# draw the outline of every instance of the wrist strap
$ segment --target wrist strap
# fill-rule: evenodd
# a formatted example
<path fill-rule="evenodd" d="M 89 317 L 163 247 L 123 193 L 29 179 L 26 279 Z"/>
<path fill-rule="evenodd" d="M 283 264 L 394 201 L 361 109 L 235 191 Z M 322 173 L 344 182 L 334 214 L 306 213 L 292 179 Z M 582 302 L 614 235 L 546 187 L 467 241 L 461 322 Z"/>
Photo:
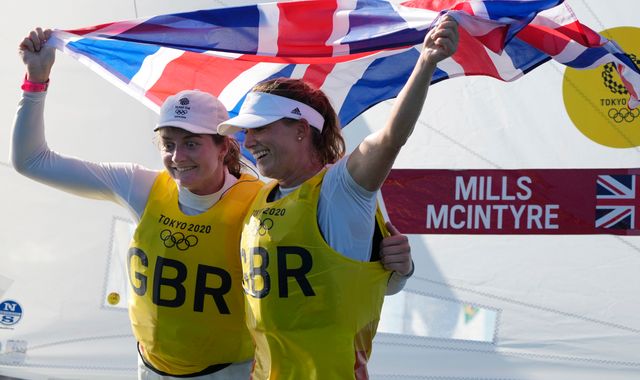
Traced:
<path fill-rule="evenodd" d="M 47 91 L 49 84 L 49 79 L 45 82 L 34 82 L 27 79 L 27 75 L 25 73 L 24 81 L 21 87 L 22 90 L 28 92 L 43 92 Z"/>

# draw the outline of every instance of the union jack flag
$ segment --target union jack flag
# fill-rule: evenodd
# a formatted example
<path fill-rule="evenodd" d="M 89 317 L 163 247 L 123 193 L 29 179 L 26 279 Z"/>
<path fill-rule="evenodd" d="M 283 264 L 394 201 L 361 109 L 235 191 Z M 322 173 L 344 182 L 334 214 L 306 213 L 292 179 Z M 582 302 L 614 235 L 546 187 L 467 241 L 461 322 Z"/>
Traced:
<path fill-rule="evenodd" d="M 396 96 L 406 81 L 419 55 L 419 47 L 427 32 L 445 12 L 452 16 L 459 22 L 460 42 L 456 54 L 438 65 L 432 83 L 459 76 L 484 75 L 507 81 L 513 81 L 551 58 L 573 68 L 593 68 L 613 61 L 630 95 L 630 107 L 637 107 L 640 90 L 640 71 L 616 44 L 581 24 L 562 0 L 512 0 L 496 1 L 412 0 L 399 5 L 386 0 L 310 0 L 213 9 L 116 22 L 76 30 L 56 31 L 50 43 L 88 66 L 157 112 L 165 98 L 183 89 L 198 89 L 210 92 L 221 100 L 233 117 L 237 114 L 247 92 L 257 82 L 276 77 L 301 78 L 323 90 L 333 102 L 343 126 L 373 105 Z"/>
<path fill-rule="evenodd" d="M 636 212 L 636 207 L 640 206 L 640 189 L 637 185 L 637 175 L 598 175 L 596 182 L 596 204 L 595 227 L 600 228 L 625 229 L 635 229 L 640 225 L 637 219 L 640 214 Z"/>

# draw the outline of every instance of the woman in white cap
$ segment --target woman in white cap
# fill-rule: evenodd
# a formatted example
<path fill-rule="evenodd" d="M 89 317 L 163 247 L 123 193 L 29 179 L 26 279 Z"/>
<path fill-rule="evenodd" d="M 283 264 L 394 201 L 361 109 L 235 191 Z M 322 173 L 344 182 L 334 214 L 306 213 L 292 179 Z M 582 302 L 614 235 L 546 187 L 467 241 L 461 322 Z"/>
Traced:
<path fill-rule="evenodd" d="M 136 164 L 94 163 L 62 155 L 49 150 L 45 140 L 43 112 L 48 80 L 55 58 L 55 49 L 43 46 L 51 31 L 37 28 L 20 44 L 20 52 L 27 69 L 22 98 L 15 120 L 12 145 L 12 162 L 17 171 L 37 181 L 84 197 L 113 201 L 129 209 L 138 224 L 128 253 L 128 265 L 131 290 L 129 313 L 140 356 L 138 372 L 140 379 L 249 379 L 254 346 L 245 324 L 241 264 L 239 258 L 240 233 L 244 217 L 255 195 L 263 184 L 254 177 L 241 173 L 239 146 L 234 139 L 217 134 L 217 125 L 229 117 L 220 101 L 206 92 L 186 90 L 167 98 L 162 106 L 159 121 L 156 125 L 164 171 L 151 170 Z M 388 255 L 397 255 L 410 262 L 409 247 L 405 236 L 396 235 L 385 239 L 383 246 Z M 390 284 L 396 291 L 403 286 L 402 280 Z M 163 269 L 174 273 L 163 278 Z"/>
<path fill-rule="evenodd" d="M 420 114 L 436 64 L 456 52 L 458 38 L 457 23 L 447 15 L 425 38 L 423 49 L 411 76 L 395 102 L 389 121 L 382 129 L 368 136 L 349 156 L 343 157 L 345 148 L 335 112 L 326 96 L 300 80 L 278 79 L 259 84 L 248 94 L 238 116 L 220 124 L 218 132 L 225 135 L 244 131 L 244 146 L 255 156 L 260 174 L 275 179 L 259 192 L 245 221 L 241 243 L 244 277 L 243 285 L 247 299 L 247 323 L 257 345 L 253 376 L 260 379 L 358 379 L 367 377 L 366 367 L 389 275 L 378 262 L 371 262 L 371 237 L 373 233 L 376 195 L 391 169 L 396 156 L 409 137 Z M 383 253 L 381 261 L 398 276 L 412 272 L 411 263 Z"/>
<path fill-rule="evenodd" d="M 138 342 L 140 379 L 170 379 L 176 376 L 203 379 L 248 379 L 251 368 L 254 346 L 245 324 L 241 271 L 238 249 L 242 220 L 250 203 L 261 184 L 255 177 L 240 173 L 239 147 L 236 140 L 216 134 L 217 124 L 227 119 L 228 115 L 222 103 L 210 94 L 199 91 L 184 91 L 165 99 L 156 127 L 164 170 L 154 171 L 132 163 L 94 163 L 62 155 L 48 149 L 45 139 L 43 115 L 48 78 L 55 59 L 55 49 L 42 46 L 50 32 L 38 28 L 21 42 L 20 51 L 27 70 L 23 95 L 15 121 L 12 145 L 12 163 L 19 172 L 35 180 L 84 197 L 113 201 L 131 210 L 137 225 L 128 253 L 130 292 L 129 313 L 133 332 Z"/>

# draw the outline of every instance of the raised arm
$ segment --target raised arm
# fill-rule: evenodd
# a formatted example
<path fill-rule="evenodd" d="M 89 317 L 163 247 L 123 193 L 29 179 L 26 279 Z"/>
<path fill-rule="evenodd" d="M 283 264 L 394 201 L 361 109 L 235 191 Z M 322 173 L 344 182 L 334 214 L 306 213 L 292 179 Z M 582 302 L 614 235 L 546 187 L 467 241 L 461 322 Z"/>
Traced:
<path fill-rule="evenodd" d="M 419 117 L 426 98 L 428 88 L 437 63 L 453 55 L 457 48 L 458 40 L 457 22 L 451 16 L 444 16 L 439 24 L 429 31 L 424 41 L 422 51 L 411 75 L 395 101 L 388 121 L 384 128 L 366 137 L 350 156 L 347 165 L 349 172 L 355 181 L 369 191 L 378 190 L 382 185 L 393 165 L 395 159 L 401 148 L 410 136 Z"/>
<path fill-rule="evenodd" d="M 42 91 L 34 92 L 26 88 L 19 106 L 14 122 L 12 138 L 11 160 L 14 167 L 19 173 L 34 178 L 37 163 L 49 154 L 49 150 L 45 140 L 44 127 L 44 106 L 46 94 Z M 55 50 L 44 45 L 51 34 L 51 30 L 44 30 L 37 28 L 21 41 L 19 48 L 19 52 L 26 69 L 26 80 L 36 83 L 44 83 L 48 81 L 51 70 L 55 60 Z"/>
<path fill-rule="evenodd" d="M 21 174 L 37 181 L 64 191 L 88 198 L 108 200 L 129 206 L 139 215 L 142 211 L 146 202 L 146 196 L 155 176 L 154 172 L 133 164 L 113 163 L 95 163 L 59 154 L 49 149 L 45 138 L 44 121 L 44 105 L 47 92 L 35 91 L 26 87 L 19 105 L 13 125 L 11 148 L 11 161 L 15 169 Z M 55 49 L 44 45 L 52 32 L 38 28 L 33 31 L 20 43 L 19 52 L 26 67 L 26 80 L 37 83 L 45 83 L 49 78 L 55 59 Z"/>

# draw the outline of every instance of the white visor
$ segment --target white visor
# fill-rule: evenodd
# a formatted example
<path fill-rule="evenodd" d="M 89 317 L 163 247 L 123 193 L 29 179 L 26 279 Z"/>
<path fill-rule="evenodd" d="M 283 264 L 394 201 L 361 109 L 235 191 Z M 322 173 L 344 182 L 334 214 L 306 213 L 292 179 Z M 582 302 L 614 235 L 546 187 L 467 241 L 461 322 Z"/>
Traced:
<path fill-rule="evenodd" d="M 284 118 L 289 118 L 298 120 L 305 119 L 312 126 L 321 132 L 324 124 L 324 119 L 322 115 L 313 108 L 301 102 L 288 98 L 268 93 L 256 92 L 250 92 L 246 97 L 244 102 L 237 116 L 219 124 L 218 127 L 218 133 L 222 135 L 231 135 L 243 129 L 258 128 Z"/>

